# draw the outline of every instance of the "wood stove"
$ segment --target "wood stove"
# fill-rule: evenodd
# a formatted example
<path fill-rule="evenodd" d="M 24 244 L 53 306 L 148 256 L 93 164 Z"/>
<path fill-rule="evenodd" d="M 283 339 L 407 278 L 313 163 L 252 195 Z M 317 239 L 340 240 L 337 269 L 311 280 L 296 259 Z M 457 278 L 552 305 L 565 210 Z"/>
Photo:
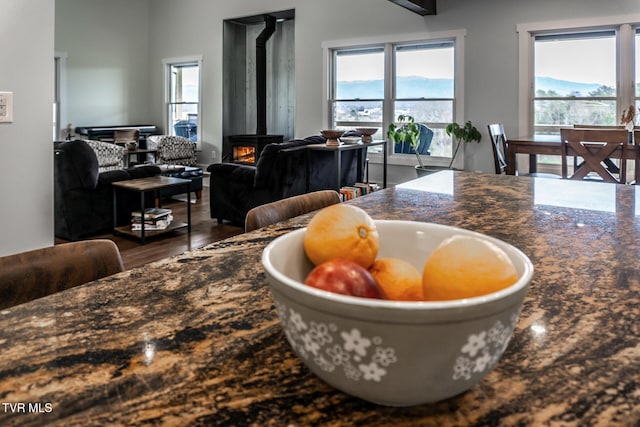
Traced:
<path fill-rule="evenodd" d="M 226 140 L 223 144 L 223 161 L 228 161 L 249 164 L 253 164 L 257 163 L 260 154 L 265 146 L 272 143 L 278 143 L 283 142 L 283 135 L 267 135 L 267 58 L 266 43 L 276 30 L 277 17 L 271 13 L 263 16 L 265 27 L 255 40 L 256 57 L 256 134 L 234 135 L 228 136 Z"/>
<path fill-rule="evenodd" d="M 233 135 L 228 137 L 223 148 L 224 161 L 254 165 L 257 161 L 264 147 L 269 144 L 274 143 L 279 143 L 283 142 L 283 135 Z"/>

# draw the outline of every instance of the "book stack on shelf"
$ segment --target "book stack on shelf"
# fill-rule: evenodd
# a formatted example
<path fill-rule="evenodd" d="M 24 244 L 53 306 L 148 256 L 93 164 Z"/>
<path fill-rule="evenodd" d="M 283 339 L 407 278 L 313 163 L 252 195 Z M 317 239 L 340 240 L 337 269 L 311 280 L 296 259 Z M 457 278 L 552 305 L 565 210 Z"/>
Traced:
<path fill-rule="evenodd" d="M 149 208 L 145 209 L 144 224 L 145 231 L 162 230 L 166 229 L 170 224 L 173 219 L 171 209 L 157 208 Z M 140 231 L 142 227 L 142 216 L 140 211 L 135 211 L 132 213 L 131 224 L 131 231 Z"/>
<path fill-rule="evenodd" d="M 354 198 L 359 197 L 380 189 L 380 185 L 375 183 L 364 183 L 358 182 L 351 186 L 345 186 L 340 189 L 340 194 L 343 201 L 350 200 Z"/>

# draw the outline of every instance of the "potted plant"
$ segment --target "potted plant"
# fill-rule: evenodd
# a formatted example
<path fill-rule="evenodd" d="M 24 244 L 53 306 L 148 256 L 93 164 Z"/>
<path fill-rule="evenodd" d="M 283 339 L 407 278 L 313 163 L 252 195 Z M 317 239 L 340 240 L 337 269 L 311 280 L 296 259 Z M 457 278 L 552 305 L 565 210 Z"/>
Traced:
<path fill-rule="evenodd" d="M 415 122 L 413 117 L 409 115 L 399 115 L 397 118 L 398 126 L 394 123 L 390 124 L 388 129 L 387 136 L 394 144 L 407 144 L 412 148 L 418 161 L 418 165 L 415 166 L 418 175 L 422 175 L 421 171 L 427 171 L 420 154 L 418 150 L 419 142 L 420 129 L 419 125 Z"/>
<path fill-rule="evenodd" d="M 452 157 L 449 166 L 451 168 L 461 144 L 461 142 L 474 142 L 480 143 L 482 136 L 478 129 L 473 125 L 471 121 L 467 121 L 464 126 L 460 126 L 456 121 L 448 124 L 445 129 L 448 136 L 454 135 L 452 136 L 456 141 L 456 146 Z"/>

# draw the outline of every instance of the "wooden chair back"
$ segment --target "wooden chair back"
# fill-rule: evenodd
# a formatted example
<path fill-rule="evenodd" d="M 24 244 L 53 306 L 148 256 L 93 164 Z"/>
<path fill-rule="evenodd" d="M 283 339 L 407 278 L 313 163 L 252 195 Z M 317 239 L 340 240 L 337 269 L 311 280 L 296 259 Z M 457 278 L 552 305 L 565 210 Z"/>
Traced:
<path fill-rule="evenodd" d="M 114 143 L 119 144 L 138 143 L 140 133 L 139 129 L 115 129 L 114 132 Z"/>
<path fill-rule="evenodd" d="M 626 129 L 624 125 L 600 125 L 578 124 L 574 124 L 573 126 L 574 128 L 589 129 Z M 636 130 L 640 130 L 640 126 L 634 126 L 635 131 Z"/>
<path fill-rule="evenodd" d="M 629 144 L 629 134 L 625 129 L 563 128 L 561 132 L 562 150 L 562 178 L 581 180 L 587 178 L 589 174 L 594 173 L 605 182 L 618 183 L 626 183 L 627 163 Z M 618 173 L 613 173 L 603 163 L 613 156 L 615 150 L 621 150 L 621 159 Z M 572 175 L 568 177 L 567 164 L 568 156 L 577 156 L 582 158 L 583 162 L 577 166 Z"/>
<path fill-rule="evenodd" d="M 113 241 L 105 239 L 91 240 L 65 243 L 21 253 L 0 257 L 0 309 L 14 306 L 64 290 L 123 271 L 124 267 L 119 250 Z"/>
<path fill-rule="evenodd" d="M 489 134 L 492 142 L 492 149 L 494 160 L 495 174 L 506 174 L 507 163 L 506 159 L 507 147 L 507 140 L 503 124 L 501 123 L 494 124 L 489 124 L 488 127 Z"/>
<path fill-rule="evenodd" d="M 323 208 L 330 205 L 336 204 L 342 202 L 339 193 L 333 190 L 322 190 L 306 194 L 295 196 L 265 204 L 255 207 L 248 212 L 245 219 L 245 231 L 247 232 L 273 224 L 297 216 Z"/>

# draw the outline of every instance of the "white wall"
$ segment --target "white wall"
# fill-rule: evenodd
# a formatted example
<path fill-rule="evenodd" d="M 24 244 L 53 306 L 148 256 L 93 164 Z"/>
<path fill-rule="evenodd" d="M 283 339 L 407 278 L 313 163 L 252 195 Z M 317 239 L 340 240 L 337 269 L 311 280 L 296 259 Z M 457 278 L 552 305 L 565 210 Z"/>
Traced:
<path fill-rule="evenodd" d="M 14 111 L 12 123 L 0 123 L 0 199 L 0 256 L 51 245 L 53 241 L 53 156 L 52 138 L 53 66 L 54 3 L 50 0 L 0 0 L 0 90 L 13 92 Z"/>
<path fill-rule="evenodd" d="M 56 18 L 55 41 L 56 52 L 67 54 L 67 119 L 74 127 L 81 126 L 161 123 L 149 114 L 148 102 L 150 87 L 148 83 L 149 9 L 149 0 L 56 0 L 55 14 Z"/>

